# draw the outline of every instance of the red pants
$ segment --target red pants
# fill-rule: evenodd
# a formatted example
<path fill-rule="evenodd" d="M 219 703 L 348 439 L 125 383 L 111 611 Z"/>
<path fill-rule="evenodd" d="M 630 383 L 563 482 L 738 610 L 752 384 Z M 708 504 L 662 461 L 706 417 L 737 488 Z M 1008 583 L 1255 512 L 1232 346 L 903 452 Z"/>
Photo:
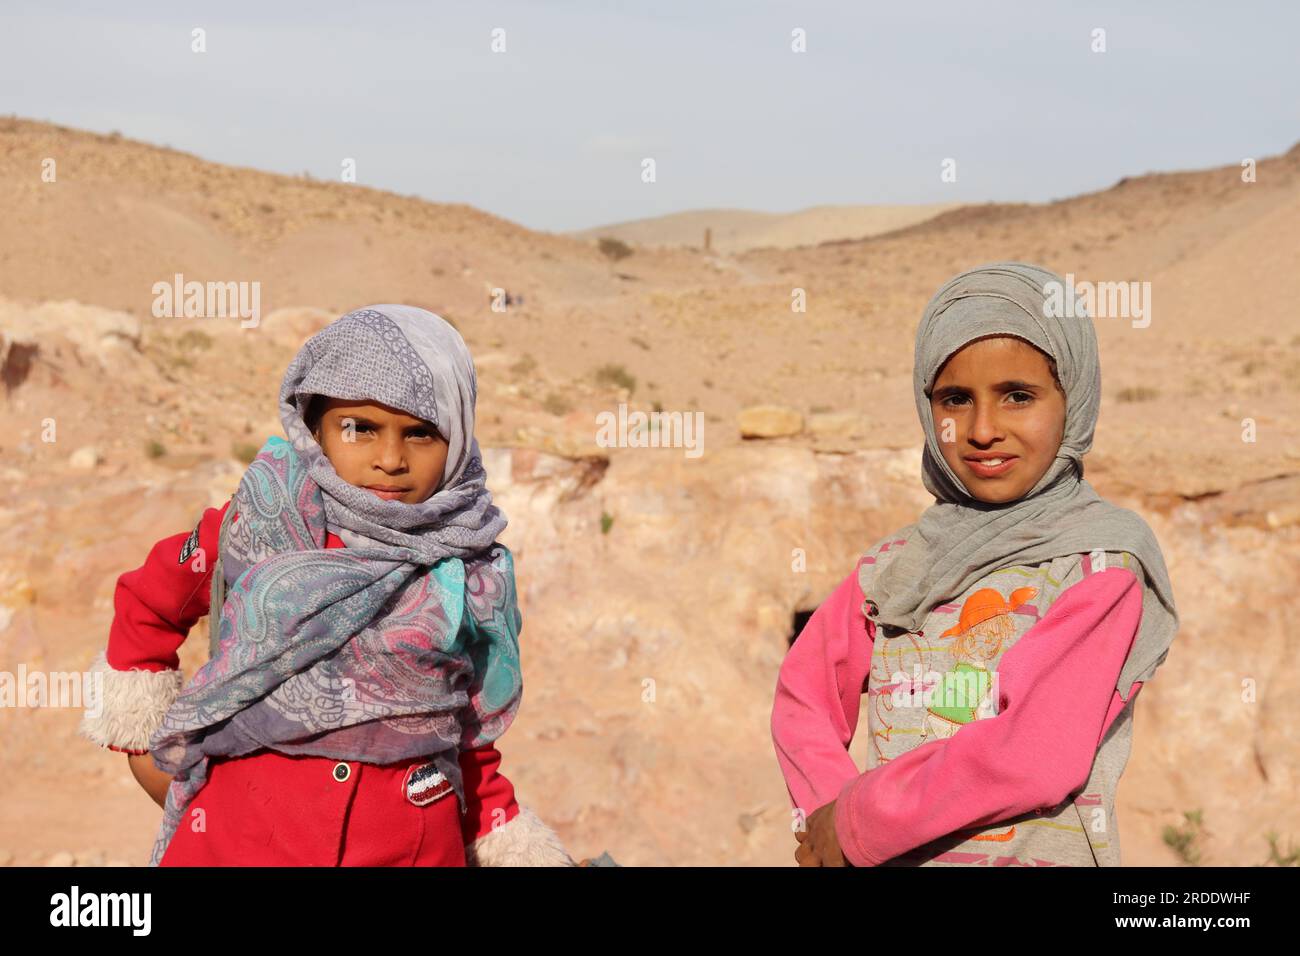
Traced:
<path fill-rule="evenodd" d="M 454 791 L 422 807 L 407 800 L 406 777 L 410 766 L 427 762 L 425 757 L 387 766 L 309 756 L 290 756 L 262 750 L 246 757 L 211 759 L 208 779 L 187 810 L 161 861 L 161 866 L 466 866 L 459 801 Z"/>

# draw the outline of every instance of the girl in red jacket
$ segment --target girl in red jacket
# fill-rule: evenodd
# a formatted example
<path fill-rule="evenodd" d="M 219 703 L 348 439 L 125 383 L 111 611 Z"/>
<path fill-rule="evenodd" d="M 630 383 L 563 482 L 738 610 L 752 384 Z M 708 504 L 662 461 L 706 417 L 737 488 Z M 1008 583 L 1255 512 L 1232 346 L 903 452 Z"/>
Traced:
<path fill-rule="evenodd" d="M 134 775 L 165 809 L 150 865 L 573 865 L 555 833 L 516 800 L 493 743 L 513 721 L 522 691 L 518 652 L 519 619 L 511 553 L 496 540 L 507 520 L 491 501 L 473 428 L 477 384 L 471 356 L 457 331 L 432 312 L 401 305 L 376 305 L 345 315 L 308 340 L 289 366 L 279 395 L 286 440 L 273 436 L 257 454 L 228 505 L 207 511 L 194 531 L 158 541 L 142 567 L 119 578 L 108 646 L 95 663 L 103 691 L 82 722 L 81 733 L 105 747 L 128 753 Z M 212 657 L 183 688 L 176 651 L 197 619 L 211 611 Z"/>

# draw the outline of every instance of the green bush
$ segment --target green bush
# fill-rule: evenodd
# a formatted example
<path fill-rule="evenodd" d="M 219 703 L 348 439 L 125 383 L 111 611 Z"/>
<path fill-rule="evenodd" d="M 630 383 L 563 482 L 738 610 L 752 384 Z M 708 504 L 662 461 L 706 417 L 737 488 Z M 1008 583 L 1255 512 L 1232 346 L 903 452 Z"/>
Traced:
<path fill-rule="evenodd" d="M 634 390 L 636 385 L 636 378 L 629 373 L 621 364 L 605 364 L 595 370 L 594 375 L 595 380 L 599 385 L 627 389 L 630 395 Z"/>
<path fill-rule="evenodd" d="M 1162 833 L 1163 841 L 1177 853 L 1184 863 L 1194 866 L 1200 863 L 1200 850 L 1197 844 L 1202 824 L 1202 811 L 1198 810 L 1184 813 L 1185 821 L 1183 827 L 1165 826 Z"/>
<path fill-rule="evenodd" d="M 633 254 L 633 249 L 623 241 L 610 237 L 603 237 L 598 240 L 598 247 L 602 254 L 613 261 L 618 261 Z"/>

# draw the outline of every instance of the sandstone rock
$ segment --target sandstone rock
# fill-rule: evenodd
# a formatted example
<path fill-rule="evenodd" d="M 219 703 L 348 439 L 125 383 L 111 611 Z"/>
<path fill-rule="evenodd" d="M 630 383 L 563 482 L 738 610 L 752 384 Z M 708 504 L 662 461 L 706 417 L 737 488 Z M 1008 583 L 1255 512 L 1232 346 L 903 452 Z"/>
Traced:
<path fill-rule="evenodd" d="M 524 426 L 515 429 L 513 441 L 522 448 L 537 450 L 569 459 L 592 457 L 591 453 L 596 447 L 591 441 L 582 436 L 570 431 L 557 432 L 535 426 Z"/>
<path fill-rule="evenodd" d="M 1300 474 L 1291 474 L 1246 484 L 1206 500 L 1204 506 L 1206 514 L 1219 522 L 1229 525 L 1247 525 L 1267 529 L 1278 529 L 1300 523 Z"/>
<path fill-rule="evenodd" d="M 227 459 L 215 463 L 213 474 L 207 485 L 209 506 L 219 508 L 226 504 L 234 494 L 247 468 L 242 462 L 237 462 Z"/>
<path fill-rule="evenodd" d="M 742 438 L 777 438 L 798 435 L 803 429 L 803 417 L 798 411 L 782 406 L 765 405 L 750 407 L 742 410 L 737 418 Z"/>
<path fill-rule="evenodd" d="M 97 450 L 94 446 L 83 446 L 75 451 L 69 458 L 70 467 L 80 470 L 92 470 L 100 463 L 101 459 Z"/>
<path fill-rule="evenodd" d="M 839 438 L 860 437 L 866 433 L 867 424 L 863 417 L 855 413 L 841 413 L 819 413 L 810 415 L 808 421 L 808 431 L 815 437 Z"/>
<path fill-rule="evenodd" d="M 320 308 L 306 307 L 287 307 L 274 310 L 261 319 L 259 331 L 295 349 L 339 316 Z"/>
<path fill-rule="evenodd" d="M 0 301 L 0 370 L 7 386 L 12 389 L 23 383 L 31 371 L 34 357 L 48 353 L 55 357 L 71 348 L 80 364 L 97 365 L 104 371 L 123 371 L 138 359 L 142 332 L 140 320 L 128 313 L 87 305 L 71 300 L 47 302 L 37 306 L 27 306 L 6 300 Z"/>
<path fill-rule="evenodd" d="M 36 593 L 32 582 L 26 577 L 19 577 L 0 591 L 0 603 L 14 608 L 33 605 L 36 600 Z"/>

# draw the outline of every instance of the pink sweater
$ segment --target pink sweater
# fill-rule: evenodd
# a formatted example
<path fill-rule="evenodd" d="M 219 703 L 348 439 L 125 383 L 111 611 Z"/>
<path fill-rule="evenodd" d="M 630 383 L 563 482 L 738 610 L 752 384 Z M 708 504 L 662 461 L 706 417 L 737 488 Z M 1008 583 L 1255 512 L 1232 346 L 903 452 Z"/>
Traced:
<path fill-rule="evenodd" d="M 815 612 L 789 652 L 779 673 L 771 727 L 778 759 L 794 804 L 808 813 L 835 800 L 835 830 L 846 859 L 858 866 L 873 866 L 953 831 L 989 825 L 1057 804 L 1086 783 L 1099 743 L 1125 704 L 1115 687 L 1141 619 L 1142 587 L 1131 570 L 1110 567 L 1068 588 L 1028 633 L 1002 656 L 998 669 L 998 714 L 971 722 L 952 737 L 932 740 L 866 773 L 861 773 L 848 754 L 872 657 L 875 624 L 861 612 L 864 600 L 856 568 Z M 1142 687 L 1135 682 L 1130 697 Z"/>

